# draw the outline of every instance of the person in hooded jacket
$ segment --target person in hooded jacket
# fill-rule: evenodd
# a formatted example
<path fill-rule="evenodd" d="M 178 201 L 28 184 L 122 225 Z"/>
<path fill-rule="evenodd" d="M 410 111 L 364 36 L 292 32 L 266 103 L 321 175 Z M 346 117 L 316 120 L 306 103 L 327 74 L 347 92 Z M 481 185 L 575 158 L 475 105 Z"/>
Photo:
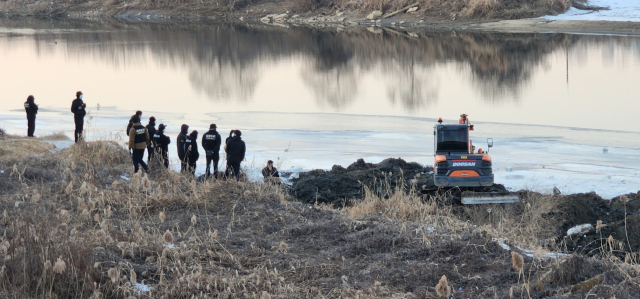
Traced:
<path fill-rule="evenodd" d="M 132 155 L 132 160 L 134 165 L 134 169 L 137 174 L 139 168 L 141 164 L 146 173 L 149 173 L 149 169 L 147 165 L 143 160 L 144 152 L 147 146 L 150 141 L 150 136 L 148 131 L 145 127 L 140 124 L 140 119 L 138 116 L 134 116 L 133 120 L 134 122 L 131 129 L 129 133 L 129 149 L 133 150 Z"/>
<path fill-rule="evenodd" d="M 199 158 L 199 152 L 197 143 L 198 131 L 194 130 L 190 134 L 187 138 L 185 145 L 185 159 L 188 166 L 188 170 L 191 174 L 195 175 L 196 163 Z"/>
<path fill-rule="evenodd" d="M 143 112 L 139 110 L 133 115 L 132 115 L 128 123 L 126 131 L 127 136 L 129 136 L 129 133 L 131 128 L 133 124 L 133 118 L 134 116 L 138 116 L 139 119 L 141 119 L 142 113 Z"/>
<path fill-rule="evenodd" d="M 149 122 L 147 126 L 146 127 L 148 131 L 150 136 L 153 138 L 156 132 L 156 127 L 155 129 L 156 122 L 156 118 L 153 116 L 149 118 Z M 153 142 L 150 142 L 147 147 L 147 163 L 149 163 L 154 158 L 155 154 L 154 146 Z"/>
<path fill-rule="evenodd" d="M 162 164 L 167 168 L 169 167 L 168 150 L 168 146 L 171 142 L 169 137 L 164 134 L 166 126 L 163 124 L 158 125 L 158 129 L 153 136 L 152 141 L 154 147 L 153 148 L 155 152 L 155 157 L 159 160 L 160 164 Z"/>
<path fill-rule="evenodd" d="M 33 95 L 29 95 L 26 102 L 25 101 L 24 106 L 26 111 L 28 123 L 28 137 L 34 137 L 35 128 L 36 124 L 36 115 L 38 111 L 38 107 L 39 106 L 34 103 L 34 97 Z"/>
<path fill-rule="evenodd" d="M 187 164 L 185 162 L 185 154 L 186 156 L 185 147 L 185 143 L 186 143 L 189 126 L 185 124 L 184 123 L 181 127 L 181 131 L 177 137 L 176 143 L 177 147 L 178 156 L 181 162 L 181 173 L 182 173 L 186 172 L 187 168 Z"/>
<path fill-rule="evenodd" d="M 246 147 L 245 143 L 241 138 L 242 134 L 240 130 L 235 130 L 230 138 L 227 143 L 225 149 L 227 156 L 227 172 L 231 175 L 236 177 L 236 180 L 239 180 L 240 176 L 240 163 L 244 160 L 246 151 Z"/>
<path fill-rule="evenodd" d="M 205 133 L 202 137 L 202 146 L 205 151 L 206 155 L 206 172 L 205 177 L 209 178 L 210 174 L 210 170 L 211 162 L 213 162 L 214 172 L 214 176 L 217 176 L 218 172 L 219 152 L 221 144 L 221 137 L 217 130 L 216 124 L 211 124 L 209 131 Z"/>
<path fill-rule="evenodd" d="M 86 116 L 86 105 L 83 101 L 83 94 L 80 90 L 76 94 L 76 98 L 72 102 L 71 111 L 74 115 L 75 129 L 74 135 L 76 144 L 82 138 L 84 121 L 84 117 Z"/>

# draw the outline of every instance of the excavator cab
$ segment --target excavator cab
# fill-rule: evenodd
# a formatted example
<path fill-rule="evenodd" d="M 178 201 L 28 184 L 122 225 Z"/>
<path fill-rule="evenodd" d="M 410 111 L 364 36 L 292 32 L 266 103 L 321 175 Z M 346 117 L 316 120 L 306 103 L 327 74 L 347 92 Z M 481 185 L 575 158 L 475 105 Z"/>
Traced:
<path fill-rule="evenodd" d="M 469 134 L 475 128 L 470 124 L 444 124 L 440 118 L 434 128 L 434 182 L 437 187 L 458 187 L 462 188 L 461 203 L 466 205 L 471 204 L 495 204 L 519 202 L 519 195 L 507 192 L 497 192 L 492 190 L 494 183 L 494 175 L 492 169 L 492 160 L 487 151 L 476 151 Z M 487 142 L 488 149 L 493 147 L 493 141 L 490 137 Z"/>
<path fill-rule="evenodd" d="M 476 152 L 469 134 L 473 127 L 469 124 L 444 124 L 440 122 L 434 126 L 434 149 L 435 147 L 434 179 L 435 185 L 439 187 L 491 187 L 494 183 L 494 176 L 492 170 L 492 162 L 491 158 L 487 152 Z M 493 142 L 490 138 L 487 144 L 489 148 L 493 146 Z"/>

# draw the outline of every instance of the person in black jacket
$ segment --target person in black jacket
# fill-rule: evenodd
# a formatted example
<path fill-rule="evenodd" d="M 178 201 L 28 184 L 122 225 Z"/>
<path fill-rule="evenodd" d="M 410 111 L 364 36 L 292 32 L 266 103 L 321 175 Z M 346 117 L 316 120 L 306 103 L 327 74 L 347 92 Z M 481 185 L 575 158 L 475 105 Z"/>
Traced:
<path fill-rule="evenodd" d="M 133 118 L 136 116 L 138 116 L 139 119 L 141 119 L 142 113 L 143 112 L 139 110 L 133 115 L 132 115 L 128 123 L 126 131 L 127 136 L 129 136 L 129 132 L 133 124 Z"/>
<path fill-rule="evenodd" d="M 179 135 L 178 134 L 176 144 L 177 146 L 178 156 L 181 162 L 181 173 L 182 173 L 186 172 L 187 168 L 187 164 L 185 162 L 185 145 L 187 137 L 189 126 L 185 124 L 184 123 L 181 127 L 181 131 Z"/>
<path fill-rule="evenodd" d="M 149 122 L 147 126 L 146 127 L 148 131 L 150 136 L 153 138 L 156 132 L 156 127 L 155 129 L 156 122 L 156 118 L 153 116 L 149 118 Z M 155 153 L 154 146 L 152 142 L 150 142 L 147 147 L 147 154 L 148 152 L 147 158 L 147 162 L 151 162 L 154 157 Z"/>
<path fill-rule="evenodd" d="M 267 165 L 264 169 L 263 167 L 262 173 L 264 180 L 265 183 L 269 183 L 280 184 L 281 182 L 278 171 L 277 170 L 273 165 L 273 161 L 269 159 Z"/>
<path fill-rule="evenodd" d="M 196 163 L 199 158 L 199 152 L 197 143 L 198 131 L 193 130 L 187 138 L 185 145 L 185 159 L 188 166 L 188 170 L 191 174 L 195 175 Z"/>
<path fill-rule="evenodd" d="M 35 96 L 32 95 L 28 96 L 27 100 L 24 104 L 25 109 L 26 111 L 28 123 L 28 137 L 34 137 L 34 133 L 36 124 L 36 115 L 38 111 L 38 107 L 39 106 L 34 103 L 34 97 Z"/>
<path fill-rule="evenodd" d="M 206 155 L 206 172 L 205 177 L 209 178 L 210 174 L 210 170 L 211 162 L 213 162 L 214 172 L 214 176 L 217 176 L 218 172 L 219 152 L 221 144 L 221 137 L 217 130 L 216 124 L 211 124 L 209 131 L 205 133 L 202 137 L 202 146 L 205 151 Z"/>
<path fill-rule="evenodd" d="M 168 146 L 171 142 L 169 137 L 168 137 L 163 133 L 166 127 L 163 123 L 158 126 L 158 129 L 153 136 L 152 140 L 154 147 L 155 154 L 154 155 L 158 160 L 159 162 L 167 168 L 169 167 L 168 150 Z"/>
<path fill-rule="evenodd" d="M 80 90 L 76 94 L 76 99 L 73 100 L 71 108 L 71 112 L 74 114 L 75 130 L 74 134 L 76 143 L 83 138 L 83 132 L 84 118 L 86 115 L 86 105 L 83 101 L 83 94 Z"/>
<path fill-rule="evenodd" d="M 235 176 L 238 181 L 240 177 L 240 163 L 244 160 L 246 151 L 246 147 L 245 143 L 241 138 L 241 134 L 242 134 L 240 130 L 235 130 L 232 135 L 231 139 L 228 140 L 225 150 L 227 155 L 227 172 L 231 175 Z"/>

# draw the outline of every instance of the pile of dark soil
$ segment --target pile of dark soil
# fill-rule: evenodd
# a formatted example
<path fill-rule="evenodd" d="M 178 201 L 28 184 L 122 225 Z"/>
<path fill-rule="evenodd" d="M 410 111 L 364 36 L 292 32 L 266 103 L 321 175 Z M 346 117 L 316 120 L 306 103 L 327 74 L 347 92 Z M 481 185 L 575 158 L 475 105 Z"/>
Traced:
<path fill-rule="evenodd" d="M 415 162 L 407 162 L 402 159 L 389 158 L 377 164 L 367 163 L 362 158 L 345 168 L 335 164 L 331 171 L 316 170 L 300 174 L 299 178 L 294 181 L 291 189 L 296 198 L 306 203 L 343 203 L 345 199 L 357 199 L 364 197 L 364 186 L 379 194 L 385 194 L 394 190 L 399 187 L 408 190 L 413 186 L 417 191 L 430 189 L 434 188 L 433 177 L 433 172 L 430 166 L 425 167 Z"/>
<path fill-rule="evenodd" d="M 610 201 L 603 199 L 595 193 L 573 194 L 562 197 L 556 213 L 551 216 L 561 221 L 562 225 L 558 227 L 558 234 L 563 237 L 564 245 L 568 251 L 590 255 L 600 255 L 604 253 L 612 253 L 624 258 L 626 252 L 638 252 L 640 248 L 640 192 L 615 197 Z M 591 224 L 594 229 L 585 234 L 581 234 L 573 236 L 566 236 L 568 229 L 580 224 Z M 611 252 L 611 249 L 606 240 L 610 235 L 615 241 L 615 251 Z M 597 229 L 598 221 L 601 221 L 601 228 Z"/>

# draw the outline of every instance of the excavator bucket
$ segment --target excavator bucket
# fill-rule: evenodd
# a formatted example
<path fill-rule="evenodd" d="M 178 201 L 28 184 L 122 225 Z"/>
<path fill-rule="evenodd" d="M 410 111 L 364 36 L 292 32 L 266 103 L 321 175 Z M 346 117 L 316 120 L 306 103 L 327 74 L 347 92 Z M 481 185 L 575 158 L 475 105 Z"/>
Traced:
<path fill-rule="evenodd" d="M 477 204 L 488 204 L 511 203 L 516 203 L 520 201 L 519 195 L 515 194 L 505 194 L 501 193 L 481 192 L 466 191 L 461 193 L 461 198 L 462 204 L 466 205 Z"/>

